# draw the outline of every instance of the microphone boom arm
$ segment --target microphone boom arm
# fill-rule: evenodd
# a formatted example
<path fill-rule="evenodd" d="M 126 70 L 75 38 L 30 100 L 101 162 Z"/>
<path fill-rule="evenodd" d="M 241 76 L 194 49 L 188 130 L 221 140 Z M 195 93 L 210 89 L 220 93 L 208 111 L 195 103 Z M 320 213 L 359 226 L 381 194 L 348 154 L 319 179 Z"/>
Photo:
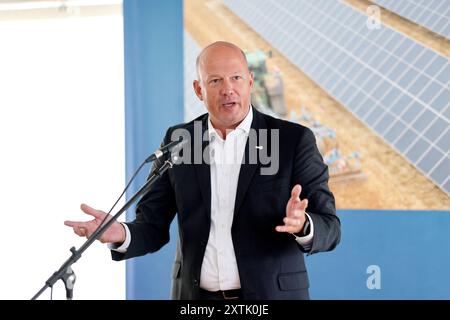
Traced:
<path fill-rule="evenodd" d="M 47 288 L 51 288 L 58 280 L 63 278 L 71 266 L 80 259 L 82 255 L 92 243 L 106 231 L 117 219 L 125 211 L 144 194 L 148 192 L 155 181 L 167 170 L 173 167 L 172 161 L 176 159 L 168 158 L 171 160 L 166 160 L 162 166 L 154 170 L 146 182 L 125 204 L 115 215 L 98 227 L 78 250 L 74 246 L 70 250 L 72 254 L 50 278 L 46 281 L 44 286 L 33 296 L 31 300 L 36 300 Z"/>

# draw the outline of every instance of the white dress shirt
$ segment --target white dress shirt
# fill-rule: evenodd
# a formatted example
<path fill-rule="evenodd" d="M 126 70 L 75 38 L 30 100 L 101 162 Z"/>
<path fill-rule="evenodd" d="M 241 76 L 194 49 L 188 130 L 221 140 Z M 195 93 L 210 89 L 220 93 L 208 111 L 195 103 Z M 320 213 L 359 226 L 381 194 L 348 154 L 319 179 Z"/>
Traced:
<path fill-rule="evenodd" d="M 231 234 L 231 228 L 233 220 L 235 200 L 241 163 L 244 155 L 245 147 L 253 118 L 253 112 L 251 106 L 247 115 L 236 129 L 228 133 L 224 141 L 208 120 L 210 163 L 211 191 L 211 227 L 202 265 L 200 279 L 200 287 L 209 291 L 228 290 L 241 288 L 239 274 Z M 309 250 L 312 243 L 314 231 L 313 221 L 307 213 L 307 218 L 310 222 L 310 233 L 303 237 L 295 237 L 295 239 L 305 250 Z M 131 235 L 128 228 L 124 223 L 126 238 L 123 244 L 119 247 L 109 244 L 110 249 L 125 253 L 131 241 Z"/>
<path fill-rule="evenodd" d="M 231 236 L 231 228 L 233 220 L 235 200 L 240 169 L 248 136 L 253 118 L 253 113 L 250 107 L 248 114 L 235 130 L 228 133 L 224 141 L 213 127 L 210 120 L 208 120 L 209 145 L 210 149 L 211 205 L 211 225 L 209 239 L 206 248 L 200 275 L 200 287 L 206 290 L 212 291 L 236 289 L 241 287 L 235 254 Z"/>

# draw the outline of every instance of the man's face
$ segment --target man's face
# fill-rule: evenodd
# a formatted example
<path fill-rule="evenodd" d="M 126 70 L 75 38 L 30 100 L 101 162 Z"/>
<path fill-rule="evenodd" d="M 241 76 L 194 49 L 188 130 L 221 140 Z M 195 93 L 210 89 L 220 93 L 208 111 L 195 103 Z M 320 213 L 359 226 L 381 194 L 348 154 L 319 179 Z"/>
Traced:
<path fill-rule="evenodd" d="M 199 67 L 199 80 L 194 81 L 194 88 L 196 93 L 200 100 L 204 101 L 209 113 L 213 125 L 218 129 L 223 130 L 236 128 L 245 117 L 249 109 L 251 96 L 251 91 L 253 84 L 253 74 L 249 72 L 246 62 L 241 52 L 236 48 L 223 45 L 219 45 L 208 48 L 200 58 Z"/>

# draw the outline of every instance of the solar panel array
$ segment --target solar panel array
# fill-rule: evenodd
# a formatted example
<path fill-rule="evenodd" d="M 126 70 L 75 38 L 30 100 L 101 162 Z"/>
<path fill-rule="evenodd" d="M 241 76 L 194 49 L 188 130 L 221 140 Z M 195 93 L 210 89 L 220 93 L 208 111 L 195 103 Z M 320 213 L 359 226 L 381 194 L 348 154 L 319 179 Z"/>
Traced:
<path fill-rule="evenodd" d="M 358 118 L 377 133 L 388 143 L 446 192 L 450 194 L 450 133 L 449 129 L 450 109 L 449 105 L 450 97 L 449 86 L 450 68 L 449 59 L 397 32 L 383 25 L 378 28 L 369 28 L 368 17 L 341 1 L 321 0 L 312 1 L 308 0 L 224 0 L 223 2 L 244 21 L 289 59 Z"/>
<path fill-rule="evenodd" d="M 192 82 L 196 79 L 196 63 L 195 65 L 196 58 L 200 52 L 201 49 L 199 47 L 189 34 L 186 31 L 184 34 L 184 115 L 185 113 L 184 120 L 187 122 L 192 120 L 198 116 L 205 113 L 207 111 L 203 104 L 194 93 Z"/>
<path fill-rule="evenodd" d="M 383 7 L 399 15 L 424 27 L 449 39 L 450 39 L 450 0 L 401 0 L 403 1 L 395 0 L 371 0 L 373 3 Z"/>

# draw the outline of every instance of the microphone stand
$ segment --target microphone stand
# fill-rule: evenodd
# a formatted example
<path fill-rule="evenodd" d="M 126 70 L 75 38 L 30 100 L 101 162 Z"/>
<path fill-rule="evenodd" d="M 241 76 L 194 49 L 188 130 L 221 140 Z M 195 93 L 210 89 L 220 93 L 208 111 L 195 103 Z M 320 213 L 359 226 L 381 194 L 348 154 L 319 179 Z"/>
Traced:
<path fill-rule="evenodd" d="M 76 278 L 75 274 L 71 268 L 70 266 L 68 267 L 67 267 L 66 271 L 63 275 L 61 279 L 63 282 L 65 286 L 66 290 L 66 299 L 68 300 L 72 300 L 73 298 L 73 289 Z"/>
<path fill-rule="evenodd" d="M 75 247 L 73 247 L 69 250 L 73 253 L 50 278 L 46 281 L 44 286 L 33 296 L 31 300 L 35 300 L 48 288 L 52 288 L 57 281 L 61 279 L 65 279 L 66 275 L 71 275 L 70 282 L 64 281 L 66 287 L 68 300 L 72 298 L 73 290 L 73 284 L 75 281 L 75 275 L 71 269 L 72 264 L 79 260 L 84 252 L 96 239 L 102 235 L 111 224 L 115 222 L 120 215 L 124 212 L 140 197 L 149 191 L 151 187 L 158 178 L 161 177 L 164 172 L 170 168 L 172 168 L 177 159 L 177 156 L 173 155 L 170 160 L 166 160 L 162 166 L 154 170 L 147 181 L 125 204 L 115 215 L 97 228 L 81 247 L 77 251 Z"/>

